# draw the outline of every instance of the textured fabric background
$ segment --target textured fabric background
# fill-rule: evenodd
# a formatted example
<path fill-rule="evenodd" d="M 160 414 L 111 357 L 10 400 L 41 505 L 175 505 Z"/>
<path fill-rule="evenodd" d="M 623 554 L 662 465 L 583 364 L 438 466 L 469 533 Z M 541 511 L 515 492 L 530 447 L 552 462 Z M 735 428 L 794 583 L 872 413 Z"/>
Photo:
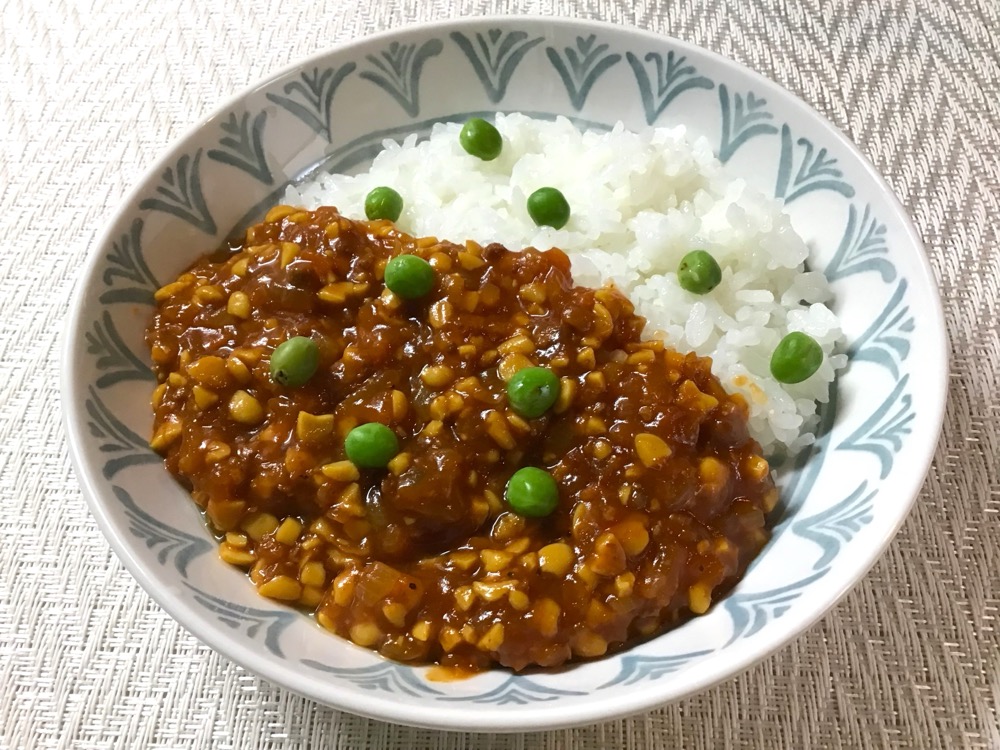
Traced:
<path fill-rule="evenodd" d="M 4 0 L 0 33 L 0 633 L 0 747 L 138 747 L 458 749 L 947 747 L 1000 748 L 1000 374 L 1000 5 L 994 0 L 895 0 L 883 3 L 848 0 L 535 0 L 439 0 L 160 2 L 153 0 Z M 796 92 L 849 134 L 886 177 L 916 221 L 940 283 L 952 345 L 951 397 L 942 441 L 917 506 L 890 549 L 859 587 L 811 632 L 743 675 L 694 698 L 632 719 L 561 732 L 491 737 L 407 729 L 337 713 L 261 681 L 203 647 L 154 605 L 117 561 L 89 515 L 69 465 L 59 410 L 60 333 L 77 271 L 96 233 L 124 194 L 166 145 L 229 95 L 299 57 L 341 41 L 419 20 L 500 12 L 577 15 L 631 24 L 685 38 L 745 63 Z"/>

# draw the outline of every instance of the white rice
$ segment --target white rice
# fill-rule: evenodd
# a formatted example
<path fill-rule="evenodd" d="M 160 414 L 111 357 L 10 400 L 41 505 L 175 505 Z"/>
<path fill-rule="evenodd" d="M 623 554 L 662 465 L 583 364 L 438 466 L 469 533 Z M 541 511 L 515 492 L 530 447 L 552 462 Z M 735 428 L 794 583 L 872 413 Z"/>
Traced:
<path fill-rule="evenodd" d="M 608 133 L 581 132 L 565 118 L 550 122 L 513 114 L 497 116 L 496 125 L 505 141 L 499 158 L 486 163 L 465 153 L 459 143 L 460 124 L 436 125 L 427 141 L 409 135 L 401 144 L 388 140 L 368 172 L 354 176 L 325 174 L 286 191 L 285 202 L 310 208 L 333 204 L 349 217 L 364 218 L 364 197 L 374 186 L 390 185 L 404 197 L 405 207 L 397 226 L 417 236 L 432 235 L 454 241 L 499 242 L 512 249 L 561 247 L 571 258 L 575 282 L 596 287 L 610 280 L 628 295 L 647 322 L 646 336 L 662 335 L 671 347 L 713 357 L 713 370 L 727 389 L 743 393 L 751 407 L 750 431 L 770 455 L 794 452 L 814 441 L 817 401 L 825 402 L 836 370 L 846 365 L 846 355 L 834 352 L 842 338 L 839 321 L 827 305 L 832 294 L 823 273 L 804 269 L 810 250 L 793 229 L 779 202 L 726 175 L 706 139 L 686 140 L 684 127 L 632 133 L 620 125 Z M 819 342 L 827 356 L 817 374 L 794 386 L 777 383 L 768 372 L 771 353 L 783 336 L 792 331 L 804 331 Z M 675 271 L 682 257 L 695 247 L 710 251 L 723 268 L 723 282 L 707 295 L 694 295 L 680 288 Z M 541 185 L 561 189 L 573 210 L 569 223 L 561 230 L 536 227 L 526 212 L 526 197 Z"/>

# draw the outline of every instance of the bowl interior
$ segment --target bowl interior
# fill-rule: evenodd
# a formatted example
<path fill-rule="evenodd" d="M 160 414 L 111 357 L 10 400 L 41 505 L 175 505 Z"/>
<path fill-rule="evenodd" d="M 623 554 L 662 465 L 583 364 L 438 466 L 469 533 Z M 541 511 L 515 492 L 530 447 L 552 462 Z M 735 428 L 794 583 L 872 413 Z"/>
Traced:
<path fill-rule="evenodd" d="M 782 645 L 817 619 L 869 568 L 902 521 L 917 492 L 936 442 L 943 409 L 946 366 L 943 325 L 936 289 L 916 234 L 894 196 L 855 148 L 824 119 L 779 87 L 734 63 L 674 39 L 610 25 L 548 19 L 500 18 L 466 20 L 406 29 L 356 42 L 306 60 L 232 100 L 174 145 L 128 197 L 93 250 L 79 287 L 67 335 L 64 398 L 73 456 L 91 508 L 116 551 L 146 590 L 192 633 L 242 665 L 301 694 L 356 713 L 417 725 L 489 731 L 541 729 L 612 718 L 683 696 L 733 674 Z M 153 381 L 143 340 L 156 289 L 276 202 L 289 182 L 317 168 L 346 172 L 361 168 L 379 151 L 382 139 L 427 133 L 433 123 L 501 111 L 568 117 L 583 127 L 686 125 L 691 135 L 706 137 L 731 173 L 782 199 L 795 227 L 811 245 L 813 267 L 824 269 L 837 295 L 835 306 L 847 336 L 851 363 L 824 408 L 819 442 L 782 470 L 783 503 L 776 513 L 774 538 L 735 590 L 703 617 L 619 654 L 552 672 L 515 675 L 496 670 L 459 682 L 429 682 L 422 669 L 392 663 L 325 633 L 306 616 L 258 597 L 242 573 L 222 563 L 194 505 L 147 446 Z M 520 721 L 513 727 L 504 709 L 516 704 Z"/>

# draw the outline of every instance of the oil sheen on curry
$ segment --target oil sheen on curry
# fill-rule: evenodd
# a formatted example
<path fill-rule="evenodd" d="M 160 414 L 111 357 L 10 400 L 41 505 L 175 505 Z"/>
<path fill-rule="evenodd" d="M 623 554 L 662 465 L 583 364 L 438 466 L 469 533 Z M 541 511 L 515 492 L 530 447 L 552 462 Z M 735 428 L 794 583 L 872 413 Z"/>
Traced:
<path fill-rule="evenodd" d="M 748 432 L 746 402 L 723 391 L 707 360 L 642 338 L 644 322 L 618 290 L 575 287 L 566 254 L 409 237 L 388 221 L 356 222 L 327 207 L 311 212 L 279 205 L 237 245 L 200 262 L 156 293 L 158 308 L 147 336 L 159 383 L 154 394 L 154 446 L 218 532 L 222 560 L 246 570 L 261 595 L 312 611 L 322 627 L 395 660 L 478 670 L 496 663 L 517 670 L 603 655 L 702 613 L 737 580 L 766 541 L 765 516 L 778 499 L 768 466 Z"/>

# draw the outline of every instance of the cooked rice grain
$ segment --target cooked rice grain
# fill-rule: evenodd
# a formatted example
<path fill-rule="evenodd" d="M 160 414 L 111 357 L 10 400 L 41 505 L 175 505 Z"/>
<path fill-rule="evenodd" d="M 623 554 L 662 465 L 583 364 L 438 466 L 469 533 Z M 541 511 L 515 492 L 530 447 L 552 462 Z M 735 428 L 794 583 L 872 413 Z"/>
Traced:
<path fill-rule="evenodd" d="M 466 154 L 459 143 L 460 124 L 438 124 L 424 142 L 411 135 L 401 143 L 387 141 L 368 172 L 353 176 L 325 174 L 287 190 L 285 202 L 310 208 L 332 204 L 351 217 L 364 218 L 364 198 L 373 187 L 390 185 L 405 198 L 399 228 L 418 236 L 431 235 L 456 241 L 500 242 L 509 247 L 559 247 L 571 256 L 576 282 L 597 286 L 611 280 L 634 301 L 638 313 L 649 319 L 647 334 L 661 333 L 674 348 L 713 357 L 714 372 L 728 389 L 744 394 L 751 408 L 750 429 L 768 454 L 794 452 L 814 441 L 818 402 L 825 402 L 836 371 L 846 365 L 846 355 L 837 351 L 843 338 L 838 320 L 827 305 L 832 296 L 824 274 L 804 268 L 810 251 L 781 209 L 781 204 L 726 174 L 704 137 L 689 141 L 683 127 L 631 133 L 620 124 L 608 132 L 581 132 L 564 117 L 550 123 L 511 113 L 497 116 L 496 123 L 505 141 L 499 158 L 488 163 Z M 801 384 L 786 385 L 773 380 L 768 367 L 771 353 L 784 334 L 803 330 L 818 341 L 827 355 L 819 371 Z M 694 295 L 680 288 L 675 271 L 682 257 L 694 247 L 709 250 L 724 269 L 722 283 L 707 295 Z M 569 223 L 561 230 L 535 226 L 526 210 L 526 197 L 543 185 L 562 190 L 573 210 Z"/>

